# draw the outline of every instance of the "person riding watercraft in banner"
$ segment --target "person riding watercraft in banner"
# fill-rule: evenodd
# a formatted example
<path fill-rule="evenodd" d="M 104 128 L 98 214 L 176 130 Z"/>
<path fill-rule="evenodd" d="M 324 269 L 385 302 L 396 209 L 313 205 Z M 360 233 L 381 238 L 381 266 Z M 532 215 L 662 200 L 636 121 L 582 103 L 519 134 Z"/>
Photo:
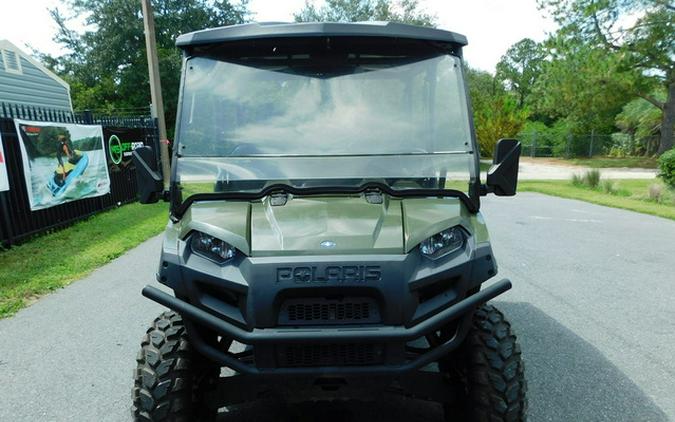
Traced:
<path fill-rule="evenodd" d="M 77 154 L 72 146 L 72 142 L 64 135 L 62 134 L 58 136 L 58 143 L 56 155 L 59 165 L 60 172 L 57 171 L 61 183 L 64 182 L 68 174 L 72 170 L 72 166 L 69 165 L 70 169 L 66 169 L 63 158 L 66 157 L 69 164 L 74 165 L 80 160 L 82 154 Z"/>

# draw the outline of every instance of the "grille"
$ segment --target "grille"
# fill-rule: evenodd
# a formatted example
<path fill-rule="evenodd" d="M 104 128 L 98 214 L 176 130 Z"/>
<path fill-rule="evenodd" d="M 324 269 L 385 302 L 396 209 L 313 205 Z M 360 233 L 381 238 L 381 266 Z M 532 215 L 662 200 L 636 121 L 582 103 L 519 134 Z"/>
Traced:
<path fill-rule="evenodd" d="M 279 319 L 279 325 L 313 325 L 336 324 L 368 324 L 381 322 L 379 307 L 376 301 L 370 298 L 347 298 L 338 299 L 316 298 L 289 299 L 282 304 Z"/>
<path fill-rule="evenodd" d="M 319 344 L 305 345 L 302 344 L 298 345 L 277 346 L 279 363 L 280 367 L 302 367 L 325 366 L 350 366 L 379 364 L 383 362 L 383 346 L 379 344 Z"/>

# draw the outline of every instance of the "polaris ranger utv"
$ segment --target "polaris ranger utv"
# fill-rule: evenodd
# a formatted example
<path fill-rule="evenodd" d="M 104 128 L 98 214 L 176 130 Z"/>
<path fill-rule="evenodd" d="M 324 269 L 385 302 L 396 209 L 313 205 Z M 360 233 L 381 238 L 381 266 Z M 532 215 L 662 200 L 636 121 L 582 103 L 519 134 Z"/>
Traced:
<path fill-rule="evenodd" d="M 478 205 L 481 194 L 515 195 L 520 144 L 511 138 L 499 140 L 485 185 L 480 183 L 479 158 L 462 62 L 465 37 L 452 32 L 393 23 L 344 23 L 260 24 L 255 23 L 200 31 L 180 36 L 176 44 L 185 52 L 170 187 L 165 193 L 152 149 L 144 147 L 134 151 L 141 202 L 170 201 L 170 219 L 165 232 L 157 280 L 174 293 L 147 285 L 142 295 L 170 309 L 156 318 L 143 339 L 135 373 L 132 414 L 139 421 L 213 420 L 219 408 L 271 396 L 292 402 L 372 397 L 389 392 L 443 403 L 447 420 L 517 421 L 526 419 L 526 384 L 519 345 L 502 313 L 485 303 L 512 287 L 507 279 L 481 286 L 498 272 L 487 229 Z"/>

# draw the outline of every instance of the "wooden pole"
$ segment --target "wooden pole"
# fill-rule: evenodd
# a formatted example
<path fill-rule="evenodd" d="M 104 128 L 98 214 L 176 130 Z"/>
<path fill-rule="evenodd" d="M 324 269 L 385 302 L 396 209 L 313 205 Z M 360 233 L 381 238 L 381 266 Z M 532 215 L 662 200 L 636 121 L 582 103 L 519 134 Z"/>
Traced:
<path fill-rule="evenodd" d="M 160 156 L 164 187 L 166 191 L 169 187 L 170 169 L 170 164 L 166 126 L 164 116 L 164 110 L 156 45 L 154 18 L 152 6 L 150 0 L 141 0 L 144 23 L 144 28 L 150 84 L 152 105 L 151 110 L 152 116 L 157 119 L 160 141 Z"/>

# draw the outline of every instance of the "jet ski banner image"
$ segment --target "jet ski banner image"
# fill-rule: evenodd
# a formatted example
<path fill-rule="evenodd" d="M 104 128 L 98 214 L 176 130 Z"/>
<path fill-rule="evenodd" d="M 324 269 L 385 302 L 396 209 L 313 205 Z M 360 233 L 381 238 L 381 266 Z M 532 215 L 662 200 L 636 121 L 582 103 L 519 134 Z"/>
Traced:
<path fill-rule="evenodd" d="M 110 182 L 101 126 L 29 121 L 14 119 L 16 130 L 21 140 L 20 146 L 26 183 L 31 210 L 38 210 L 80 199 L 104 195 L 110 192 Z"/>

